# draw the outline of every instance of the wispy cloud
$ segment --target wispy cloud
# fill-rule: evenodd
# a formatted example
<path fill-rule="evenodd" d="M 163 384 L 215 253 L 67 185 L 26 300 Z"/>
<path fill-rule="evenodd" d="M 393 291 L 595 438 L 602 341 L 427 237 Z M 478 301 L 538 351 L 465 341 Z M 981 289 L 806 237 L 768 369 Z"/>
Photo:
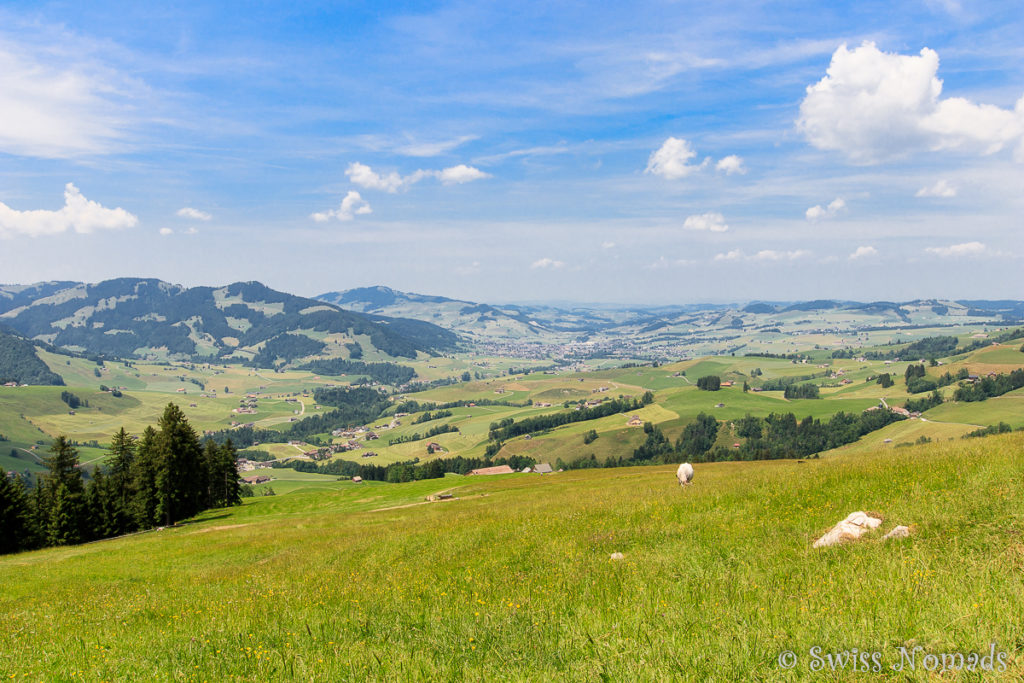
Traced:
<path fill-rule="evenodd" d="M 736 249 L 728 252 L 716 254 L 714 261 L 769 261 L 789 261 L 801 259 L 811 256 L 811 251 L 802 249 L 787 251 L 769 250 L 761 250 L 751 255 L 747 255 L 741 249 Z"/>
<path fill-rule="evenodd" d="M 988 249 L 985 244 L 976 241 L 963 243 L 946 246 L 930 247 L 925 248 L 925 252 L 944 258 L 950 258 L 970 256 L 978 256 L 988 253 Z"/>
<path fill-rule="evenodd" d="M 64 198 L 65 202 L 64 207 L 58 210 L 15 210 L 0 201 L 0 237 L 11 237 L 17 235 L 37 236 L 59 234 L 72 230 L 78 233 L 88 234 L 100 230 L 116 230 L 134 227 L 138 222 L 137 217 L 121 208 L 109 209 L 92 200 L 85 198 L 71 182 L 65 186 Z"/>
<path fill-rule="evenodd" d="M 478 139 L 478 135 L 464 135 L 453 139 L 441 141 L 429 142 L 413 142 L 398 147 L 394 150 L 399 154 L 411 157 L 432 157 L 441 155 L 454 149 L 468 142 Z"/>
<path fill-rule="evenodd" d="M 491 175 L 476 168 L 462 164 L 439 170 L 417 170 L 406 176 L 393 172 L 383 175 L 376 172 L 369 166 L 355 161 L 346 169 L 345 173 L 352 183 L 365 189 L 381 190 L 390 193 L 395 193 L 427 178 L 435 178 L 445 185 L 462 184 L 491 177 Z"/>
<path fill-rule="evenodd" d="M 948 198 L 955 197 L 958 192 L 958 188 L 949 184 L 946 179 L 940 179 L 934 185 L 922 187 L 915 193 L 915 197 L 931 197 Z"/>
<path fill-rule="evenodd" d="M 532 269 L 560 269 L 564 267 L 565 263 L 561 261 L 546 257 L 544 257 L 533 262 L 530 267 Z"/>
<path fill-rule="evenodd" d="M 123 79 L 111 70 L 90 69 L 81 63 L 52 64 L 39 61 L 36 56 L 12 51 L 0 45 L 0 152 L 23 156 L 49 158 L 65 158 L 109 153 L 121 149 L 129 124 L 125 113 L 130 110 L 122 96 L 126 89 Z"/>
<path fill-rule="evenodd" d="M 180 209 L 176 212 L 178 216 L 189 219 L 205 221 L 209 221 L 213 218 L 210 213 L 190 207 L 185 207 Z"/>
<path fill-rule="evenodd" d="M 878 252 L 876 248 L 872 246 L 860 246 L 853 252 L 848 257 L 849 260 L 856 260 L 873 257 L 878 255 Z"/>

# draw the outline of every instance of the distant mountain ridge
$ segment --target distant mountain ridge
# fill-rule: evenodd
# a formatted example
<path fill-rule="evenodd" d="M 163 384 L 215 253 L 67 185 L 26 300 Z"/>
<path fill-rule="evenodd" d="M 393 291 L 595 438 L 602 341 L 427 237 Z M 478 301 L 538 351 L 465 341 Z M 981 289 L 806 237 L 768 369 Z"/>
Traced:
<path fill-rule="evenodd" d="M 28 286 L 0 285 L 0 322 L 27 337 L 74 350 L 122 357 L 163 356 L 177 358 L 228 358 L 245 361 L 259 360 L 265 364 L 307 357 L 349 355 L 355 344 L 384 356 L 412 358 L 419 352 L 433 353 L 456 348 L 460 337 L 429 322 L 353 312 L 325 302 L 276 291 L 258 282 L 238 282 L 222 287 L 184 287 L 155 279 L 121 278 L 91 284 L 68 282 L 40 283 Z"/>

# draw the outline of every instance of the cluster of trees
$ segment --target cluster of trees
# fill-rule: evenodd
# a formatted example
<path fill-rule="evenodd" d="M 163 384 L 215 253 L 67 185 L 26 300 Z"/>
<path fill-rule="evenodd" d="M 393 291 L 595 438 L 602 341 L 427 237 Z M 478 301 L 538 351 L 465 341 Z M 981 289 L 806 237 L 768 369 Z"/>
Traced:
<path fill-rule="evenodd" d="M 230 442 L 221 445 L 207 441 L 205 448 L 179 408 L 169 403 L 156 428 L 147 427 L 138 443 L 122 429 L 113 437 L 105 464 L 96 468 L 90 481 L 86 484 L 77 451 L 64 436 L 55 438 L 45 462 L 47 469 L 30 493 L 20 478 L 0 477 L 0 553 L 48 546 L 70 545 L 174 523 L 207 509 L 237 504 L 240 500 L 234 448 Z"/>
<path fill-rule="evenodd" d="M 784 387 L 784 397 L 787 399 L 818 399 L 820 396 L 819 386 L 807 383 L 805 384 L 795 384 Z"/>
<path fill-rule="evenodd" d="M 292 460 L 282 464 L 275 463 L 274 467 L 288 467 L 297 471 L 335 475 L 345 478 L 360 476 L 363 480 L 382 481 L 396 483 L 444 477 L 446 473 L 454 473 L 464 475 L 474 469 L 493 466 L 508 465 L 513 469 L 518 470 L 535 465 L 537 461 L 527 456 L 513 455 L 508 457 L 488 458 L 470 458 L 459 456 L 452 458 L 439 458 L 420 464 L 418 458 L 411 461 L 390 464 L 386 466 L 363 464 L 345 460 L 332 460 L 319 465 L 309 461 Z"/>
<path fill-rule="evenodd" d="M 498 444 L 513 437 L 544 431 L 568 424 L 597 419 L 624 412 L 638 410 L 654 401 L 653 392 L 647 391 L 639 398 L 623 398 L 613 399 L 591 408 L 534 416 L 515 422 L 509 418 L 490 425 L 489 439 Z"/>
<path fill-rule="evenodd" d="M 356 360 L 336 358 L 332 359 L 318 360 L 305 364 L 301 368 L 318 374 L 331 375 L 365 375 L 373 381 L 384 385 L 399 386 L 409 383 L 415 376 L 415 370 L 407 366 L 385 362 L 376 362 L 368 363 Z"/>
<path fill-rule="evenodd" d="M 910 412 L 924 412 L 932 408 L 942 404 L 944 400 L 941 395 L 937 390 L 933 390 L 931 394 L 926 397 L 918 399 L 908 399 L 905 403 L 903 407 Z"/>
<path fill-rule="evenodd" d="M 888 388 L 894 385 L 895 383 L 890 373 L 882 373 L 876 378 L 876 382 L 883 388 Z"/>
<path fill-rule="evenodd" d="M 459 432 L 459 428 L 455 425 L 451 424 L 444 424 L 432 428 L 423 434 L 417 433 L 402 436 L 389 440 L 389 445 L 393 445 L 408 442 L 412 442 L 429 438 L 446 433 L 455 432 Z"/>
<path fill-rule="evenodd" d="M 77 409 L 83 405 L 88 407 L 88 403 L 69 391 L 65 390 L 61 392 L 60 398 L 64 402 L 72 409 Z"/>
<path fill-rule="evenodd" d="M 715 375 L 710 375 L 698 378 L 697 383 L 698 389 L 708 391 L 718 391 L 721 386 L 721 380 L 719 376 Z"/>
<path fill-rule="evenodd" d="M 406 400 L 396 405 L 394 412 L 416 413 L 425 410 L 446 410 L 459 407 L 486 406 L 527 407 L 532 406 L 532 400 L 518 402 L 485 398 L 478 399 L 465 399 L 441 403 L 423 403 L 413 400 Z"/>
<path fill-rule="evenodd" d="M 963 438 L 975 438 L 998 434 L 1008 433 L 1015 430 L 1007 422 L 1000 422 L 996 425 L 991 425 L 966 433 Z M 1019 427 L 1017 431 L 1022 431 Z"/>
<path fill-rule="evenodd" d="M 434 412 L 426 411 L 412 422 L 412 424 L 419 424 L 452 416 L 453 414 L 451 410 L 446 409 L 442 409 Z"/>
<path fill-rule="evenodd" d="M 0 332 L 0 384 L 12 381 L 32 385 L 50 385 L 59 386 L 64 385 L 63 379 L 57 374 L 50 371 L 48 367 L 37 355 L 35 345 L 30 341 L 11 335 Z"/>
<path fill-rule="evenodd" d="M 1010 373 L 997 375 L 993 377 L 987 376 L 972 384 L 968 383 L 961 384 L 956 390 L 953 397 L 955 401 L 974 402 L 983 401 L 991 397 L 999 396 L 1014 390 L 1024 387 L 1024 368 L 1019 368 Z"/>
<path fill-rule="evenodd" d="M 764 391 L 785 391 L 787 387 L 812 380 L 817 378 L 826 376 L 827 372 L 820 375 L 814 373 L 807 375 L 787 377 L 781 377 L 764 381 L 761 383 L 760 388 Z"/>
<path fill-rule="evenodd" d="M 647 436 L 644 443 L 635 450 L 631 459 L 617 462 L 613 466 L 650 463 L 657 464 L 677 461 L 683 457 L 695 462 L 737 460 L 755 460 L 805 457 L 855 441 L 862 436 L 903 418 L 890 411 L 878 410 L 855 415 L 839 412 L 826 422 L 808 416 L 799 422 L 793 413 L 772 414 L 763 419 L 749 415 L 735 422 L 737 435 L 745 440 L 739 448 L 727 448 L 715 445 L 720 425 L 714 417 L 703 413 L 692 423 L 688 424 L 674 445 L 655 424 L 645 423 L 644 430 Z"/>
<path fill-rule="evenodd" d="M 588 445 L 593 442 L 599 438 L 597 431 L 592 429 L 584 433 L 583 437 L 583 441 L 584 445 Z"/>
<path fill-rule="evenodd" d="M 912 394 L 921 393 L 928 391 L 933 391 L 939 387 L 937 381 L 926 376 L 926 367 L 922 364 L 911 364 L 906 368 L 904 380 L 907 386 L 907 392 Z"/>

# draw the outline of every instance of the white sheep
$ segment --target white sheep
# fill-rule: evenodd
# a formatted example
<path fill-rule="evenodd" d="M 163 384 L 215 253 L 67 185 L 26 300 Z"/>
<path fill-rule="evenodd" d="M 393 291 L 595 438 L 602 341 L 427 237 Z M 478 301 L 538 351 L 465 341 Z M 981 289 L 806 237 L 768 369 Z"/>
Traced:
<path fill-rule="evenodd" d="M 687 463 L 683 463 L 678 466 L 676 476 L 681 486 L 689 485 L 692 480 L 694 475 L 694 470 L 691 464 Z"/>

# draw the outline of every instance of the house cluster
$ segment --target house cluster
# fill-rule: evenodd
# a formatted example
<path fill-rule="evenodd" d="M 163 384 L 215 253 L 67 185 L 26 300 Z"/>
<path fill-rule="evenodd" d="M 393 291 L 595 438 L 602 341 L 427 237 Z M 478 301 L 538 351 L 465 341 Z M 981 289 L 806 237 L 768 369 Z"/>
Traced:
<path fill-rule="evenodd" d="M 4 387 L 26 387 L 29 385 L 25 384 L 20 384 L 19 386 L 19 383 L 15 381 L 9 381 L 3 384 Z"/>
<path fill-rule="evenodd" d="M 270 468 L 270 464 L 266 462 L 253 461 L 245 458 L 239 458 L 236 462 L 236 467 L 238 472 L 246 472 L 258 469 L 263 469 Z"/>
<path fill-rule="evenodd" d="M 260 484 L 269 482 L 273 479 L 269 476 L 265 475 L 253 475 L 241 478 L 240 483 L 252 485 Z"/>
<path fill-rule="evenodd" d="M 246 398 L 239 400 L 239 407 L 232 409 L 232 412 L 238 414 L 256 414 L 258 411 L 258 397 L 250 393 Z"/>

